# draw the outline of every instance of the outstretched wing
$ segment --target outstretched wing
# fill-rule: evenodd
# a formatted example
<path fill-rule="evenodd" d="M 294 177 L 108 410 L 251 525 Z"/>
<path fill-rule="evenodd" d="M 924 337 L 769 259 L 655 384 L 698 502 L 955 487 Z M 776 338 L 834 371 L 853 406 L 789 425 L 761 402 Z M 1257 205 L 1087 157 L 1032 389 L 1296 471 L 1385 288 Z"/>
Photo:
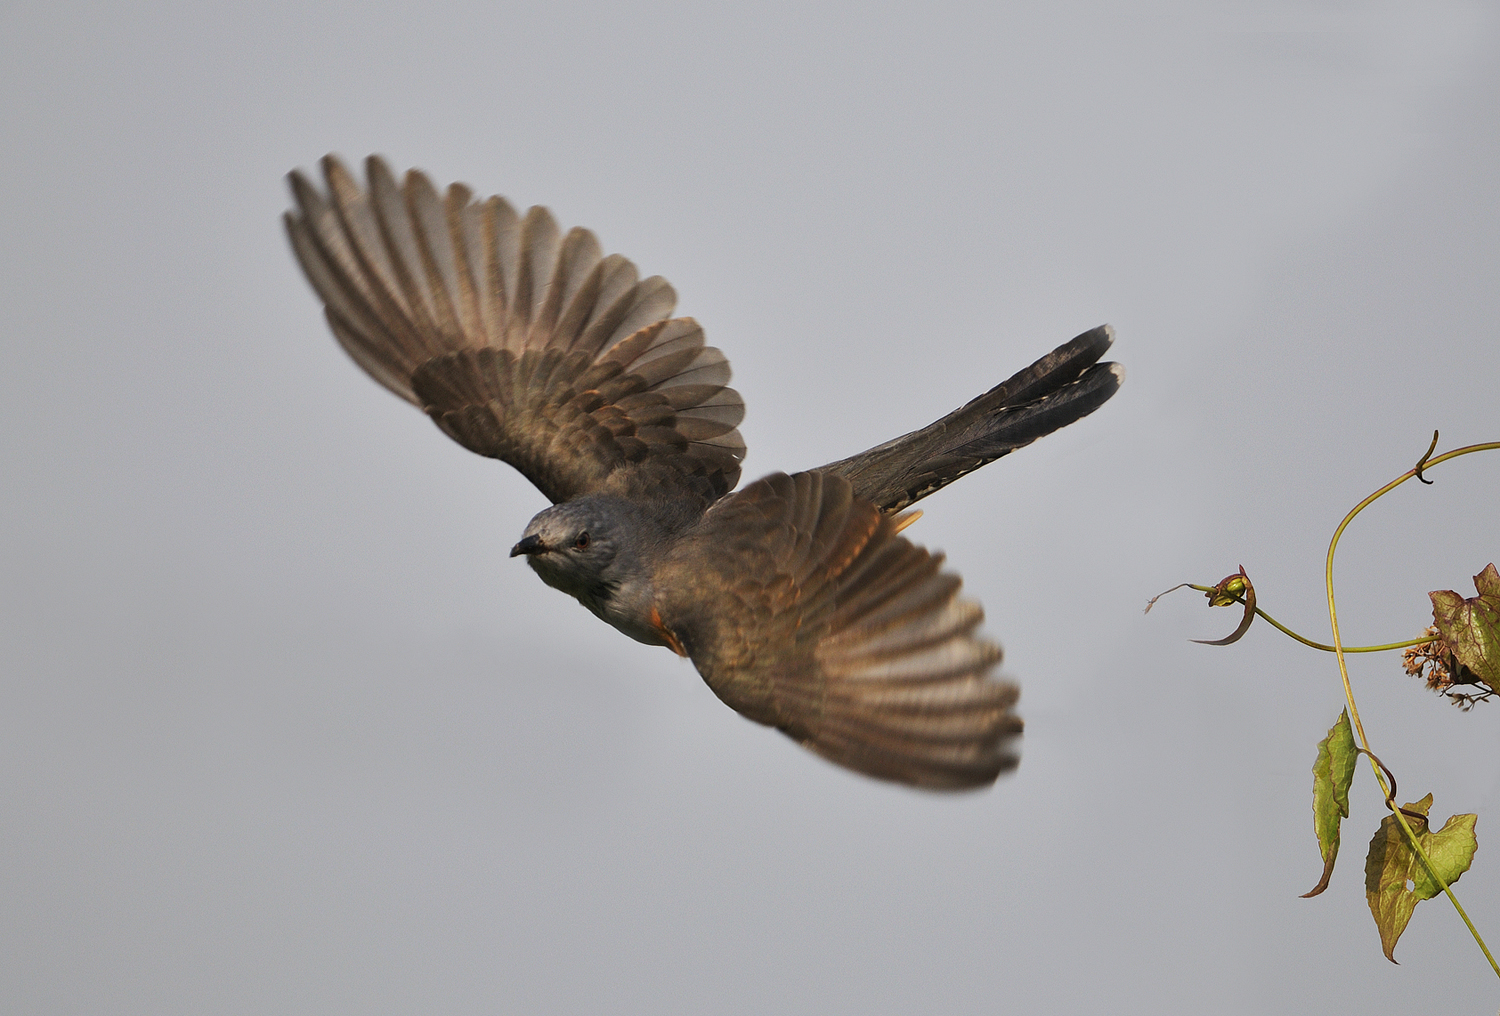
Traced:
<path fill-rule="evenodd" d="M 286 214 L 287 231 L 304 272 L 326 306 L 327 320 L 341 345 L 375 380 L 428 413 L 447 434 L 472 451 L 512 463 L 555 503 L 588 491 L 674 484 L 710 501 L 735 487 L 745 446 L 736 429 L 745 412 L 739 394 L 727 387 L 730 369 L 721 351 L 704 345 L 702 329 L 690 318 L 669 319 L 676 293 L 660 276 L 639 280 L 633 263 L 618 255 L 603 257 L 593 233 L 576 227 L 563 236 L 548 210 L 534 206 L 522 218 L 499 196 L 476 201 L 467 187 L 455 183 L 441 198 L 426 176 L 413 170 L 399 184 L 383 160 L 367 159 L 368 188 L 362 188 L 337 158 L 323 159 L 326 196 L 297 171 L 289 175 L 297 209 Z"/>
<path fill-rule="evenodd" d="M 1023 724 L 1011 711 L 1019 689 L 986 676 L 1002 655 L 998 646 L 974 636 L 983 614 L 978 604 L 958 597 L 960 578 L 939 569 L 943 560 L 897 535 L 902 523 L 853 493 L 850 482 L 835 473 L 808 472 L 767 476 L 710 509 L 698 529 L 675 547 L 657 574 L 659 618 L 722 701 L 753 720 L 777 727 L 816 753 L 864 774 L 932 789 L 963 789 L 987 785 L 1018 762 L 1012 745 Z"/>

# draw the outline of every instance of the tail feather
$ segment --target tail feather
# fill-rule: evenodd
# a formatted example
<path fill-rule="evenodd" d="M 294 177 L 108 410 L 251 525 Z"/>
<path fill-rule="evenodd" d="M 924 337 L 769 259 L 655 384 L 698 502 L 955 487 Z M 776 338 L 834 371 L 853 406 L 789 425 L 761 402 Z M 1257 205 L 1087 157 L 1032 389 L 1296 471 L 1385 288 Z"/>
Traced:
<path fill-rule="evenodd" d="M 846 476 L 859 496 L 871 500 L 886 512 L 899 511 L 983 465 L 1092 413 L 1116 392 L 1124 376 L 1120 364 L 1097 362 L 1113 342 L 1112 329 L 1106 324 L 1077 336 L 994 388 L 931 425 L 819 469 Z"/>

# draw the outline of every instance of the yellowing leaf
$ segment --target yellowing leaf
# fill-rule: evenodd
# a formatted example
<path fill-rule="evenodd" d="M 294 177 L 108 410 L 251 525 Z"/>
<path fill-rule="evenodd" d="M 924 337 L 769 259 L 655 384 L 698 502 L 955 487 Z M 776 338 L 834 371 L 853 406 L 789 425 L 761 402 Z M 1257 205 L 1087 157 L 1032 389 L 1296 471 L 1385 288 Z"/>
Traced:
<path fill-rule="evenodd" d="M 1340 845 L 1340 823 L 1349 813 L 1348 791 L 1351 784 L 1358 754 L 1346 709 L 1319 745 L 1314 767 L 1313 804 L 1315 831 L 1320 846 L 1324 867 L 1320 881 L 1304 898 L 1318 895 L 1327 888 Z"/>
<path fill-rule="evenodd" d="M 1395 816 L 1389 814 L 1381 823 L 1371 842 L 1366 862 L 1366 890 L 1368 903 L 1378 928 L 1386 957 L 1394 963 L 1393 951 L 1418 902 L 1435 896 L 1442 891 L 1408 841 Z M 1474 827 L 1478 816 L 1469 814 L 1451 816 L 1439 832 L 1432 833 L 1425 818 L 1434 798 L 1429 794 L 1420 801 L 1403 807 L 1407 821 L 1437 873 L 1451 886 L 1469 868 L 1477 845 Z M 1413 811 L 1424 818 L 1412 818 Z"/>

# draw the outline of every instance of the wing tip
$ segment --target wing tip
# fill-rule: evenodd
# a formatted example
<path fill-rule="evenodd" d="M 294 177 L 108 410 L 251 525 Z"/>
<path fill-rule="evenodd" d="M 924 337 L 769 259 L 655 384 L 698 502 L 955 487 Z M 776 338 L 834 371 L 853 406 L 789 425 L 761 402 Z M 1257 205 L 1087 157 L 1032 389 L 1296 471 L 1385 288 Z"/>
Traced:
<path fill-rule="evenodd" d="M 868 750 L 850 750 L 845 746 L 807 740 L 801 742 L 807 749 L 828 761 L 867 777 L 927 792 L 956 793 L 981 791 L 990 787 L 1002 776 L 1017 769 L 1020 761 L 1017 743 L 1021 735 L 1021 720 L 1012 714 L 1006 714 L 1014 723 L 1014 728 L 999 731 L 993 742 L 976 746 L 964 756 L 943 758 L 912 756 L 893 757 Z"/>

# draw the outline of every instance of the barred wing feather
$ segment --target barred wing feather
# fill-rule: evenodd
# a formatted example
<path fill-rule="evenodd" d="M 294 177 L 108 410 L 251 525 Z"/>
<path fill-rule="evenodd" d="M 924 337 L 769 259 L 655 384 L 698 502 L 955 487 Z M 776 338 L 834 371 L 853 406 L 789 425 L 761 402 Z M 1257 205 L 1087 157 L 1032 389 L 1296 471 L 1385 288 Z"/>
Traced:
<path fill-rule="evenodd" d="M 1011 709 L 1019 693 L 1014 685 L 987 676 L 1001 656 L 999 647 L 974 635 L 983 617 L 979 605 L 958 597 L 960 579 L 941 570 L 942 559 L 897 535 L 901 523 L 855 495 L 848 480 L 831 472 L 767 476 L 710 509 L 698 530 L 675 549 L 658 578 L 661 617 L 720 699 L 753 720 L 777 727 L 821 756 L 870 776 L 935 789 L 983 787 L 1017 763 L 1013 742 L 1023 725 Z"/>
<path fill-rule="evenodd" d="M 511 462 L 555 502 L 596 490 L 671 485 L 711 502 L 736 485 L 745 448 L 737 430 L 744 411 L 722 352 L 704 344 L 702 329 L 689 318 L 670 319 L 676 293 L 660 276 L 640 280 L 632 262 L 618 255 L 603 256 L 594 234 L 578 227 L 563 235 L 548 210 L 534 206 L 522 217 L 499 196 L 476 201 L 468 188 L 456 183 L 441 197 L 426 176 L 413 170 L 400 183 L 380 158 L 367 159 L 368 186 L 363 188 L 336 158 L 323 159 L 326 194 L 297 171 L 289 176 L 297 207 L 285 219 L 297 258 L 322 301 L 331 330 L 347 353 L 380 384 L 427 412 L 444 431 L 473 452 Z"/>

